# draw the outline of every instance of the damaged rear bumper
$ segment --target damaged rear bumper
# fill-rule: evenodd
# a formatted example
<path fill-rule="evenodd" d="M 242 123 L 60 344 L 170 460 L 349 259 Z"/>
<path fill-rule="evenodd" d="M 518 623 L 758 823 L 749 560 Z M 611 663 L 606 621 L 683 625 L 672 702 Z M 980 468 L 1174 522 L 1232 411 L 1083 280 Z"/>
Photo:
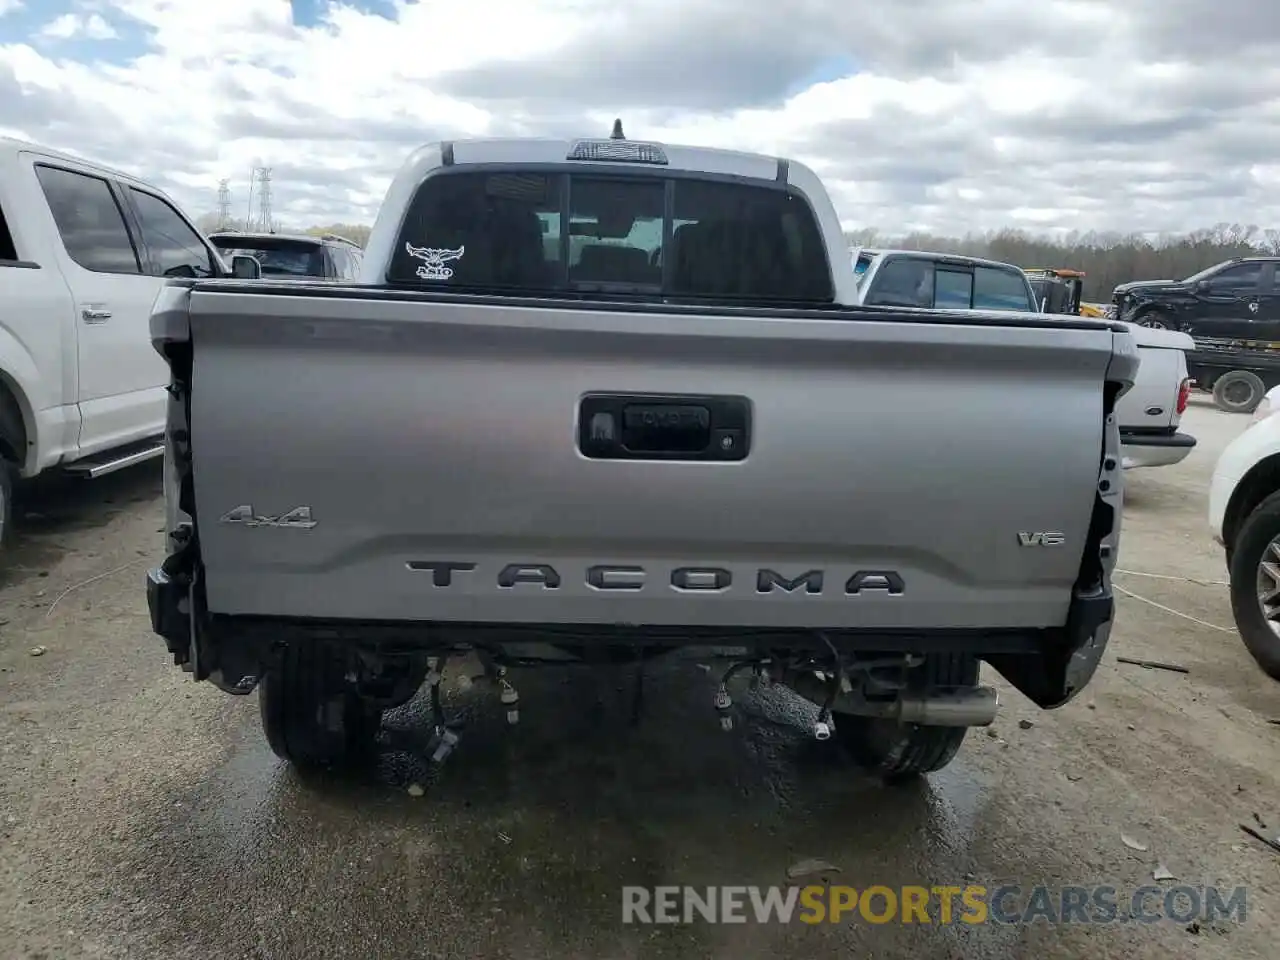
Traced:
<path fill-rule="evenodd" d="M 169 652 L 174 656 L 175 665 L 183 665 L 189 662 L 191 642 L 191 619 L 189 611 L 189 587 L 168 576 L 161 567 L 147 570 L 146 581 L 147 601 L 152 631 L 163 639 Z"/>
<path fill-rule="evenodd" d="M 1115 606 L 1109 585 L 1091 594 L 1076 593 L 1065 626 L 1055 628 L 990 630 L 936 629 L 923 631 L 839 629 L 818 632 L 805 628 L 785 629 L 699 626 L 660 627 L 542 624 L 347 621 L 249 616 L 191 615 L 192 607 L 199 608 L 199 592 L 157 567 L 147 573 L 147 596 L 153 632 L 162 637 L 176 664 L 232 694 L 251 690 L 278 644 L 326 642 L 340 644 L 367 659 L 433 656 L 476 649 L 500 652 L 523 645 L 546 644 L 577 650 L 582 663 L 609 662 L 609 652 L 620 648 L 643 649 L 651 653 L 739 646 L 762 654 L 780 650 L 826 652 L 828 641 L 842 656 L 897 653 L 967 653 L 985 660 L 1029 698 L 1046 710 L 1066 703 L 1091 680 L 1108 642 Z"/>

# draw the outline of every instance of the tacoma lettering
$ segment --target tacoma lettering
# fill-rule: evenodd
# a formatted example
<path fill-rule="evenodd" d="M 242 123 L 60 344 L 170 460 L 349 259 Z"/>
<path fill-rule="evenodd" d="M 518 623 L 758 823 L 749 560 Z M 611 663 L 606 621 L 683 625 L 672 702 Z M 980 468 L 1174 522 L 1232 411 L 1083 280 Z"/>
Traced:
<path fill-rule="evenodd" d="M 716 591 L 726 589 L 732 582 L 732 574 L 727 570 L 716 568 L 683 567 L 672 571 L 670 581 L 672 586 L 681 591 Z"/>
<path fill-rule="evenodd" d="M 788 579 L 773 570 L 765 569 L 759 569 L 757 576 L 757 591 L 761 593 L 771 593 L 776 586 L 789 593 L 794 592 L 802 583 L 805 587 L 805 592 L 809 594 L 820 594 L 823 588 L 824 576 L 822 570 L 811 570 L 792 579 Z"/>
<path fill-rule="evenodd" d="M 498 586 L 505 588 L 512 588 L 518 583 L 526 583 L 539 584 L 545 588 L 554 589 L 561 585 L 561 578 L 557 571 L 549 565 L 543 564 L 509 564 L 500 571 L 497 578 Z"/>
<path fill-rule="evenodd" d="M 896 571 L 858 571 L 852 575 L 846 583 L 845 592 L 849 595 L 857 595 L 864 591 L 883 591 L 889 595 L 901 595 L 905 589 L 905 585 L 901 576 Z"/>
<path fill-rule="evenodd" d="M 457 572 L 465 572 L 474 571 L 476 563 L 464 562 L 436 561 L 409 561 L 407 565 L 409 569 L 417 571 L 431 571 L 433 585 L 437 587 L 448 587 L 452 585 L 452 573 Z"/>
<path fill-rule="evenodd" d="M 821 569 L 810 569 L 792 576 L 769 568 L 757 568 L 754 589 L 759 593 L 821 595 L 826 592 L 827 572 Z M 598 591 L 641 591 L 649 584 L 648 573 L 642 566 L 598 564 L 585 568 L 584 583 Z M 671 570 L 668 579 L 670 588 L 683 593 L 719 592 L 729 589 L 734 583 L 733 573 L 726 568 L 685 566 Z M 496 576 L 496 585 L 507 590 L 527 585 L 553 590 L 562 587 L 562 576 L 553 565 L 542 563 L 517 563 L 504 564 Z M 905 593 L 905 579 L 894 570 L 858 570 L 843 581 L 843 594 L 851 597 L 866 594 L 899 596 Z M 456 574 L 473 573 L 479 564 L 468 561 L 436 560 L 410 560 L 406 565 L 409 570 L 431 573 L 433 587 L 448 588 L 454 586 Z"/>
<path fill-rule="evenodd" d="M 620 566 L 598 565 L 588 568 L 586 580 L 589 585 L 600 590 L 639 590 L 644 586 L 645 572 L 641 566 Z"/>

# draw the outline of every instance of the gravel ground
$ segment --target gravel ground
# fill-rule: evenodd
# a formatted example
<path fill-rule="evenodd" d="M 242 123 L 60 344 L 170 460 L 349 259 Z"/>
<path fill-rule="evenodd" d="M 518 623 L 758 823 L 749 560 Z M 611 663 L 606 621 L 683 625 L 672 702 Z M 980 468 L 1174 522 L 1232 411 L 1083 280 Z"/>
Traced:
<path fill-rule="evenodd" d="M 1125 595 L 1107 657 L 1090 689 L 1060 711 L 1041 712 L 997 679 L 1004 706 L 992 733 L 971 732 L 958 760 L 924 784 L 891 790 L 869 780 L 808 734 L 809 711 L 778 691 L 743 700 L 737 728 L 722 733 L 709 707 L 715 679 L 685 663 L 650 672 L 643 723 L 629 725 L 629 675 L 521 674 L 522 725 L 508 732 L 495 697 L 451 675 L 449 700 L 468 725 L 458 752 L 437 772 L 421 761 L 426 724 L 417 702 L 390 716 L 373 777 L 305 783 L 271 756 L 260 736 L 255 698 L 230 698 L 174 669 L 147 622 L 141 577 L 160 547 L 159 471 L 150 468 L 85 484 L 44 484 L 26 492 L 20 542 L 0 575 L 0 956 L 28 958 L 556 958 L 857 956 L 938 958 L 1271 957 L 1280 910 L 1280 857 L 1238 828 L 1257 819 L 1280 834 L 1276 759 L 1280 752 L 1280 689 L 1257 672 L 1232 629 L 1222 559 L 1205 526 L 1205 492 L 1214 457 L 1245 422 L 1196 403 L 1183 423 L 1201 444 L 1185 464 L 1130 474 L 1121 567 L 1117 582 L 1127 590 L 1204 622 L 1196 623 Z M 1245 922 L 988 925 L 869 924 L 859 918 L 836 925 L 622 925 L 621 885 L 785 885 L 788 866 L 814 856 L 840 867 L 833 882 L 853 884 L 1141 886 L 1161 864 L 1184 883 L 1248 887 Z M 1186 675 L 1117 664 L 1117 655 L 1179 662 Z"/>

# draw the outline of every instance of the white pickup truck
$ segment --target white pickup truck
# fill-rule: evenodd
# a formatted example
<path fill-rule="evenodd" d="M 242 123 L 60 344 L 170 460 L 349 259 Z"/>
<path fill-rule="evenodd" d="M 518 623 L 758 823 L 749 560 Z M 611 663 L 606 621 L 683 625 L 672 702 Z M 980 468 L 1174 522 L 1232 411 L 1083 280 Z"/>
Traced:
<path fill-rule="evenodd" d="M 1026 273 L 1012 264 L 966 256 L 922 251 L 867 249 L 851 250 L 859 303 L 869 306 L 1026 312 L 1052 312 L 1047 306 L 1041 311 Z M 1185 412 L 1191 389 L 1185 353 L 1196 348 L 1193 339 L 1185 333 L 1129 325 L 1142 359 L 1135 385 L 1119 402 L 1116 409 L 1122 441 L 1122 465 L 1127 468 L 1173 465 L 1183 460 L 1197 444 L 1195 438 L 1179 430 L 1181 416 Z"/>
<path fill-rule="evenodd" d="M 162 455 L 169 369 L 151 346 L 148 327 L 151 307 L 167 277 L 207 278 L 232 273 L 177 205 L 158 189 L 122 173 L 32 144 L 0 137 L 0 547 L 9 539 L 13 481 L 57 467 L 93 478 Z M 252 278 L 258 265 L 249 258 L 236 264 L 235 275 Z"/>

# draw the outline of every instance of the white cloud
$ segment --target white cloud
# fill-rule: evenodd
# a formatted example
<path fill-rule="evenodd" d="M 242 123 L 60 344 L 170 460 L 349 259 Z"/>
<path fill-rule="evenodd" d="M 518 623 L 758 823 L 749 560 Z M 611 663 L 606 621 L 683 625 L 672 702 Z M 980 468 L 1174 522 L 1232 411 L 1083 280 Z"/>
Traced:
<path fill-rule="evenodd" d="M 1280 130 L 1280 8 L 1243 0 L 1043 0 L 1031 16 L 1022 0 L 920 0 L 898 5 L 869 0 L 700 0 L 470 0 L 464 3 L 394 1 L 389 17 L 333 2 L 315 27 L 295 25 L 288 0 L 217 0 L 193 15 L 191 0 L 99 0 L 51 23 L 79 40 L 118 34 L 116 62 L 75 62 L 61 46 L 46 51 L 0 32 L 0 126 L 159 179 L 196 215 L 214 207 L 218 180 L 230 176 L 237 210 L 247 201 L 247 172 L 256 161 L 274 166 L 275 211 L 290 221 L 371 220 L 390 174 L 412 147 L 435 138 L 506 134 L 603 135 L 619 115 L 629 135 L 781 153 L 811 163 L 827 182 L 847 224 L 957 232 L 1014 224 L 1036 229 L 1180 230 L 1225 220 L 1280 227 L 1280 196 L 1275 191 Z"/>
<path fill-rule="evenodd" d="M 71 39 L 108 40 L 118 38 L 117 31 L 97 13 L 84 14 L 66 13 L 49 22 L 40 31 L 40 36 L 51 39 L 66 40 Z"/>

